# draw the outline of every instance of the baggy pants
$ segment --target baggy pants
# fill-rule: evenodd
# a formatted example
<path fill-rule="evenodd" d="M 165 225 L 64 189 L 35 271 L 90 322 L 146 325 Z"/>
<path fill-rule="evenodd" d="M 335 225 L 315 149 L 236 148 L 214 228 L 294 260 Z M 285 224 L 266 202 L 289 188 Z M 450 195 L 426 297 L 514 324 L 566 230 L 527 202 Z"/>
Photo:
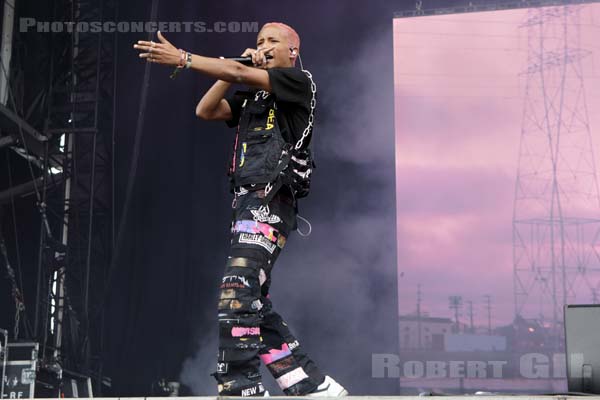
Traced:
<path fill-rule="evenodd" d="M 274 311 L 269 296 L 272 272 L 275 262 L 296 222 L 296 211 L 291 199 L 278 193 L 266 208 L 261 208 L 261 192 L 253 191 L 235 197 L 230 251 L 221 285 L 218 305 L 219 331 L 219 347 L 217 370 L 213 375 L 218 380 L 219 396 L 261 396 L 264 391 L 259 370 L 261 359 L 286 395 L 302 395 L 312 392 L 324 381 L 324 376 L 305 352 L 280 315 Z"/>

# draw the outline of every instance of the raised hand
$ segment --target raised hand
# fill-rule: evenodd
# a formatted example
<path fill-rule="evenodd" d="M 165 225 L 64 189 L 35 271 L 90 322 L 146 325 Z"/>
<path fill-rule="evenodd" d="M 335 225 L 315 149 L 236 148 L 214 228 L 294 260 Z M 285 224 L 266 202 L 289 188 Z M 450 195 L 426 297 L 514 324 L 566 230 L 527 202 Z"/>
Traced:
<path fill-rule="evenodd" d="M 159 30 L 157 34 L 159 42 L 150 41 L 150 42 L 141 40 L 132 46 L 140 52 L 139 57 L 149 62 L 172 66 L 176 66 L 180 65 L 182 56 L 181 55 L 181 50 L 178 49 L 165 38 Z"/>

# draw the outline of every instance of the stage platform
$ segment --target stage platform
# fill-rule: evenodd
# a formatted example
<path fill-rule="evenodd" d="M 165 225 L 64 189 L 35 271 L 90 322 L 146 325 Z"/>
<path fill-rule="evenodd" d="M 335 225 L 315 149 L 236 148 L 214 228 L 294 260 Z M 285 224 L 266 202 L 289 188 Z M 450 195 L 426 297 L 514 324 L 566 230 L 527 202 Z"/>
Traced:
<path fill-rule="evenodd" d="M 471 400 L 476 399 L 480 400 L 484 398 L 488 400 L 547 400 L 553 399 L 558 400 L 580 400 L 583 398 L 591 400 L 600 400 L 600 395 L 489 395 L 483 394 L 481 395 L 443 396 L 346 396 L 345 399 L 358 400 L 422 400 L 429 397 L 439 397 L 445 400 Z M 79 398 L 83 400 L 176 400 L 211 400 L 234 399 L 239 399 L 243 397 L 195 396 L 187 397 L 107 397 Z M 270 396 L 274 399 L 289 399 L 292 397 L 284 396 Z M 309 399 L 314 400 L 314 397 L 297 396 L 292 398 L 299 399 Z M 327 399 L 341 399 L 338 397 L 331 397 Z"/>

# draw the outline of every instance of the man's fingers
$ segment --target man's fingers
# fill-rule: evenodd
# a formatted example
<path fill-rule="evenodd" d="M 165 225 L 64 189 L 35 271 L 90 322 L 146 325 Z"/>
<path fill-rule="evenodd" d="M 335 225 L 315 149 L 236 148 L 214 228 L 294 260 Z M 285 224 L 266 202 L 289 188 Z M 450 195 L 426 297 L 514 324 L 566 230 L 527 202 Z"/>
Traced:
<path fill-rule="evenodd" d="M 275 48 L 275 46 L 272 46 L 272 47 L 265 49 L 259 49 L 257 52 L 260 58 L 262 59 L 264 58 L 266 62 L 266 54 Z"/>
<path fill-rule="evenodd" d="M 275 48 L 275 46 L 271 47 L 265 49 L 261 49 L 257 50 L 256 55 L 256 61 L 255 59 L 254 63 L 256 66 L 260 66 L 267 63 L 267 58 L 266 54 Z"/>
<path fill-rule="evenodd" d="M 245 57 L 250 56 L 255 52 L 255 50 L 250 48 L 248 48 L 242 53 L 241 57 Z"/>
<path fill-rule="evenodd" d="M 248 48 L 242 53 L 241 57 L 251 57 L 253 65 L 257 66 L 261 66 L 263 64 L 267 62 L 266 53 L 271 51 L 277 46 L 273 46 L 265 49 L 256 49 Z"/>
<path fill-rule="evenodd" d="M 166 53 L 165 52 L 165 50 L 163 46 L 159 44 L 155 44 L 155 46 L 145 45 L 134 44 L 134 48 L 141 51 L 145 53 L 160 54 Z"/>
<path fill-rule="evenodd" d="M 162 58 L 157 56 L 156 54 L 142 53 L 138 56 L 142 59 L 147 61 L 148 62 L 159 63 L 163 63 L 162 60 Z"/>
<path fill-rule="evenodd" d="M 153 51 L 157 48 L 155 46 L 153 49 L 152 46 L 148 45 L 134 44 L 133 48 L 143 51 L 148 51 L 152 48 L 152 52 Z"/>
<path fill-rule="evenodd" d="M 163 55 L 164 51 L 160 50 L 153 49 L 152 51 L 143 52 L 139 54 L 140 59 L 141 58 L 145 58 L 150 57 L 156 58 Z"/>
<path fill-rule="evenodd" d="M 167 47 L 162 43 L 141 40 L 133 45 L 134 48 L 140 51 L 138 57 L 148 62 L 157 63 L 164 63 L 164 56 L 167 52 Z M 166 41 L 164 37 L 161 38 Z"/>
<path fill-rule="evenodd" d="M 140 53 L 139 56 L 141 58 L 151 58 L 156 59 L 160 57 L 161 56 L 160 54 L 152 53 Z"/>
<path fill-rule="evenodd" d="M 161 43 L 166 44 L 170 44 L 170 42 L 164 37 L 160 31 L 157 31 L 157 36 Z"/>
<path fill-rule="evenodd" d="M 274 49 L 276 47 L 274 46 L 271 47 L 266 49 L 261 49 L 258 51 L 264 52 L 262 53 L 266 53 Z"/>

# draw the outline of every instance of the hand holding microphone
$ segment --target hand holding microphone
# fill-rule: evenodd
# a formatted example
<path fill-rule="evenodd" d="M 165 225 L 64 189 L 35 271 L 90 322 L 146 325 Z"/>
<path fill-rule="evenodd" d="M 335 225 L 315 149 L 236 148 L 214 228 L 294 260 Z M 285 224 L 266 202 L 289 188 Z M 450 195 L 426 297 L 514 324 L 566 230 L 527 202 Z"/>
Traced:
<path fill-rule="evenodd" d="M 239 56 L 237 57 L 220 57 L 218 58 L 223 59 L 235 61 L 248 66 L 253 66 L 254 64 L 251 56 L 241 57 L 243 56 Z M 273 58 L 271 55 L 267 55 L 265 56 L 266 60 L 269 60 Z"/>
<path fill-rule="evenodd" d="M 264 66 L 267 62 L 267 60 L 272 59 L 272 55 L 267 54 L 275 48 L 275 46 L 268 48 L 262 48 L 254 49 L 248 48 L 242 53 L 241 58 L 243 59 L 242 63 L 248 63 L 251 59 L 251 64 L 256 67 L 260 67 Z"/>

